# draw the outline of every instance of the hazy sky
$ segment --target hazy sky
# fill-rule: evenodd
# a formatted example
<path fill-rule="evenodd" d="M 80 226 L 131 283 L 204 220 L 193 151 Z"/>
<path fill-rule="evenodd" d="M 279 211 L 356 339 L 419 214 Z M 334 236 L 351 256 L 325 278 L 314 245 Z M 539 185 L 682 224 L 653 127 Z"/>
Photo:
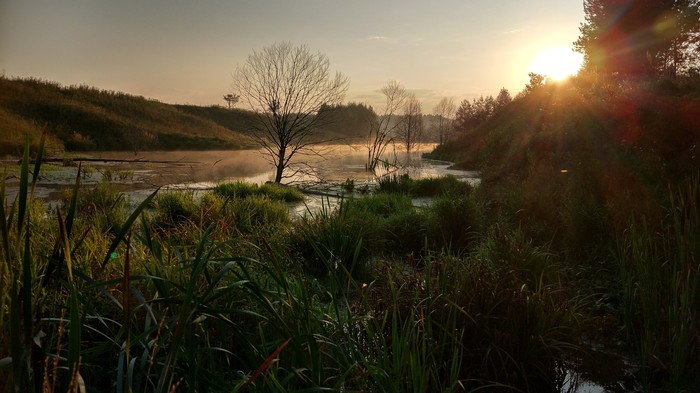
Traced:
<path fill-rule="evenodd" d="M 168 103 L 225 104 L 222 96 L 230 91 L 231 75 L 238 64 L 242 64 L 251 52 L 281 41 L 303 44 L 328 56 L 332 68 L 350 77 L 350 88 L 346 100 L 375 104 L 379 89 L 390 80 L 397 80 L 421 99 L 427 114 L 441 96 L 452 96 L 457 101 L 482 95 L 494 95 L 504 86 L 514 95 L 524 87 L 531 62 L 541 52 L 553 46 L 571 47 L 583 18 L 582 0 L 427 0 L 423 1 L 353 0 L 232 0 L 228 1 L 104 0 L 0 0 L 0 72 L 10 77 L 36 77 L 65 84 L 82 84 L 154 98 Z"/>

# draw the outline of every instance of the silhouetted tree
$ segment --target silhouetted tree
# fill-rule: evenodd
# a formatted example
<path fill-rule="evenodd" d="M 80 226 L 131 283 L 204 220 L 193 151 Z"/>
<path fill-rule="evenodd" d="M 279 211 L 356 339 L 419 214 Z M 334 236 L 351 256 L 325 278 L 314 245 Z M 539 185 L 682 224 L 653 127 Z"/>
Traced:
<path fill-rule="evenodd" d="M 466 132 L 478 126 L 490 117 L 498 107 L 497 101 L 491 96 L 484 97 L 482 96 L 477 99 L 473 99 L 471 102 L 466 99 L 462 101 L 456 113 L 456 117 L 454 126 L 456 131 L 462 133 Z"/>
<path fill-rule="evenodd" d="M 509 104 L 512 100 L 510 93 L 506 88 L 502 88 L 497 96 L 495 100 L 496 110 L 498 110 L 504 107 Z"/>
<path fill-rule="evenodd" d="M 544 86 L 546 81 L 546 77 L 540 74 L 538 74 L 533 72 L 528 73 L 529 81 L 524 90 L 524 94 L 530 93 Z"/>
<path fill-rule="evenodd" d="M 438 118 L 437 130 L 440 144 L 444 143 L 448 138 L 448 134 L 453 128 L 453 118 L 456 108 L 453 98 L 443 97 L 434 108 L 433 112 Z"/>
<path fill-rule="evenodd" d="M 252 128 L 252 135 L 255 140 L 267 153 L 276 170 L 274 181 L 278 183 L 293 175 L 284 175 L 284 171 L 296 154 L 305 150 L 312 150 L 313 146 L 324 141 L 314 137 L 315 128 L 325 120 L 324 112 L 319 111 L 325 105 L 334 105 L 341 102 L 347 89 L 348 79 L 337 71 L 333 77 L 329 71 L 329 60 L 322 53 L 312 54 L 306 46 L 293 47 L 289 42 L 282 42 L 252 53 L 244 64 L 236 69 L 233 83 L 235 90 L 241 93 L 242 99 L 257 115 L 258 122 Z"/>
<path fill-rule="evenodd" d="M 234 105 L 239 101 L 240 97 L 239 95 L 233 94 L 227 94 L 223 96 L 224 100 L 228 103 L 228 109 L 231 109 L 233 105 Z"/>
<path fill-rule="evenodd" d="M 658 73 L 673 75 L 690 67 L 698 61 L 698 44 L 700 40 L 700 3 L 696 0 L 584 0 L 585 21 L 580 26 L 581 35 L 574 44 L 576 49 L 584 55 L 584 68 L 608 74 L 615 74 L 629 76 L 646 76 Z"/>

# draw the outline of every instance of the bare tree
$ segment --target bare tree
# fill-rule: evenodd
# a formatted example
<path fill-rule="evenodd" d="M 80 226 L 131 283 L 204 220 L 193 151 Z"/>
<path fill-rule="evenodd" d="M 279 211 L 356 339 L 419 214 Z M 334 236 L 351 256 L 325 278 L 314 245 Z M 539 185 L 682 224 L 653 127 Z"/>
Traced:
<path fill-rule="evenodd" d="M 258 120 L 252 130 L 252 137 L 267 153 L 276 170 L 274 181 L 278 183 L 284 179 L 292 177 L 296 172 L 289 174 L 283 173 L 295 155 L 304 151 L 313 153 L 313 146 L 323 142 L 314 132 L 324 121 L 326 111 L 319 111 L 323 106 L 339 104 L 342 100 L 348 87 L 348 79 L 338 71 L 331 75 L 329 69 L 329 61 L 326 56 L 320 53 L 312 54 L 306 46 L 294 46 L 286 41 L 251 53 L 244 65 L 238 67 L 235 73 L 233 85 L 235 90 L 240 92 L 242 100 L 252 110 L 256 112 Z"/>
<path fill-rule="evenodd" d="M 439 143 L 442 144 L 448 139 L 448 134 L 453 128 L 453 118 L 456 108 L 453 98 L 443 97 L 435 107 L 433 110 L 434 115 L 438 116 L 438 123 L 437 125 L 438 129 Z"/>
<path fill-rule="evenodd" d="M 393 142 L 393 135 L 400 124 L 395 117 L 396 114 L 402 106 L 407 96 L 406 90 L 396 81 L 390 81 L 381 91 L 385 98 L 385 104 L 383 112 L 379 114 L 370 122 L 368 136 L 366 143 L 368 154 L 366 165 L 366 170 L 374 172 L 382 157 L 386 150 L 387 146 Z"/>
<path fill-rule="evenodd" d="M 423 131 L 422 106 L 413 93 L 407 99 L 404 105 L 403 112 L 403 120 L 398 130 L 400 141 L 404 144 L 407 156 L 407 158 L 410 158 L 410 153 L 421 140 Z"/>

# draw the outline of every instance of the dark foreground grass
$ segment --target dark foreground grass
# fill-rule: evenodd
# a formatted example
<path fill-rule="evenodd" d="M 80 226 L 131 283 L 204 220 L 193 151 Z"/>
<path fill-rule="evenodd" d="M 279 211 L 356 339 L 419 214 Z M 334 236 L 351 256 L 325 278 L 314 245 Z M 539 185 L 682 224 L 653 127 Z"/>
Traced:
<path fill-rule="evenodd" d="M 88 192 L 77 185 L 60 209 L 44 213 L 31 202 L 32 178 L 27 154 L 22 167 L 18 200 L 2 205 L 0 284 L 0 391 L 108 391 L 121 392 L 228 391 L 283 392 L 306 391 L 528 391 L 535 392 L 560 391 L 578 349 L 579 338 L 588 326 L 588 300 L 568 285 L 572 274 L 568 261 L 548 245 L 536 243 L 524 231 L 493 215 L 476 193 L 455 193 L 427 208 L 415 209 L 406 195 L 382 194 L 343 201 L 338 209 L 323 209 L 300 219 L 290 219 L 285 205 L 267 196 L 211 193 L 196 197 L 180 193 L 154 194 L 131 212 L 122 212 L 117 194 L 109 196 L 109 187 Z M 691 346 L 694 335 L 688 330 L 685 343 Z M 694 359 L 692 350 L 681 359 Z"/>
<path fill-rule="evenodd" d="M 669 191 L 671 203 L 663 227 L 655 229 L 643 221 L 632 224 L 619 243 L 622 310 L 622 317 L 625 334 L 644 365 L 643 380 L 650 387 L 662 380 L 668 380 L 670 390 L 677 391 L 700 388 L 700 378 L 697 373 L 697 367 L 700 362 L 700 329 L 696 322 L 700 316 L 700 266 L 697 259 L 700 254 L 700 183 L 697 177 Z"/>

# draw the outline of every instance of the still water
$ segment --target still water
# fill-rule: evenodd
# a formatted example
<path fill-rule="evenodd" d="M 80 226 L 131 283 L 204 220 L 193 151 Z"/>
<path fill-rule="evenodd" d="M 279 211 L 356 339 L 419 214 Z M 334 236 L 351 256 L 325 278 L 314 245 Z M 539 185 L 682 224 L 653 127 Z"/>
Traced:
<path fill-rule="evenodd" d="M 273 180 L 274 167 L 262 150 L 228 150 L 216 151 L 140 152 L 95 152 L 81 153 L 80 157 L 89 158 L 89 162 L 76 158 L 66 167 L 63 162 L 56 165 L 44 165 L 34 194 L 49 201 L 59 199 L 63 191 L 70 188 L 76 181 L 78 162 L 82 165 L 81 183 L 85 186 L 104 181 L 109 181 L 120 186 L 122 190 L 134 200 L 138 201 L 157 189 L 208 189 L 221 182 L 242 181 L 260 184 Z M 294 176 L 284 179 L 283 183 L 309 188 L 325 189 L 344 182 L 348 179 L 352 180 L 358 188 L 365 186 L 371 187 L 376 183 L 378 176 L 396 174 L 408 174 L 414 178 L 436 177 L 449 174 L 473 183 L 479 182 L 475 171 L 462 171 L 450 170 L 447 162 L 424 160 L 420 157 L 423 152 L 432 150 L 434 145 L 423 145 L 409 157 L 402 151 L 391 152 L 385 158 L 391 165 L 380 167 L 376 176 L 365 170 L 366 148 L 356 145 L 331 145 L 322 147 L 317 153 L 297 157 L 296 163 L 287 173 L 294 172 Z M 8 199 L 13 200 L 17 185 L 17 179 L 8 179 Z"/>

